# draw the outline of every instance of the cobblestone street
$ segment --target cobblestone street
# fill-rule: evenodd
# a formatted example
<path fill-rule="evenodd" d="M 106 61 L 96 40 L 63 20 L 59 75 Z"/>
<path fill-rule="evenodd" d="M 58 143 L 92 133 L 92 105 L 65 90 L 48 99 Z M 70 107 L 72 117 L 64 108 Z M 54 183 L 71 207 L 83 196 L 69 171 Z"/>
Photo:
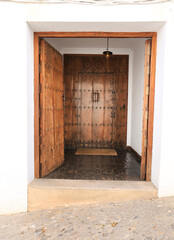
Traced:
<path fill-rule="evenodd" d="M 42 240 L 68 239 L 67 240 L 95 240 L 100 239 L 122 240 L 126 239 L 131 240 L 166 240 L 164 239 L 174 240 L 174 197 L 143 201 L 136 201 L 117 203 L 97 204 L 62 207 L 51 210 L 45 210 L 34 212 L 24 213 L 7 216 L 0 216 L 0 240 L 20 240 L 22 239 L 27 240 L 37 239 Z"/>

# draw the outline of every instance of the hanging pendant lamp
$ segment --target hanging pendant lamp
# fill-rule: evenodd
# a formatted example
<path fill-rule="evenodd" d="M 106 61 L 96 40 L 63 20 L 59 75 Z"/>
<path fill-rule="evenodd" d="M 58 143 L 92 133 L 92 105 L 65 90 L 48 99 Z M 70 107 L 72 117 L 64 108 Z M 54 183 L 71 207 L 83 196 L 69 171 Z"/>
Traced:
<path fill-rule="evenodd" d="M 102 53 L 107 57 L 105 58 L 107 58 L 113 54 L 112 52 L 108 50 L 109 46 L 109 38 L 107 38 L 107 50 Z"/>

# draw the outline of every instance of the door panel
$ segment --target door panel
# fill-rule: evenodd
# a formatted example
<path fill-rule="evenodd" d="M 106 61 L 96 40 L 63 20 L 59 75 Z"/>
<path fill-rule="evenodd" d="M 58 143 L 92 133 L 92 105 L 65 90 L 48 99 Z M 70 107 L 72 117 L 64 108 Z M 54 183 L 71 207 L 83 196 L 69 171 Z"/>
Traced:
<path fill-rule="evenodd" d="M 105 96 L 104 90 L 104 86 L 105 74 L 98 73 L 94 73 L 96 74 L 93 74 L 92 93 L 93 97 L 92 101 L 93 107 L 92 109 L 93 115 L 92 119 L 93 123 L 93 140 L 96 145 L 99 145 L 101 140 L 102 143 L 104 139 L 103 139 L 104 121 L 104 94 Z"/>
<path fill-rule="evenodd" d="M 115 89 L 114 90 L 113 79 L 113 73 L 108 73 L 110 74 L 105 74 L 104 89 L 105 92 L 104 97 L 105 98 L 104 105 L 105 106 L 104 113 L 104 123 L 108 125 L 104 127 L 104 135 L 103 137 L 105 142 L 110 143 L 112 147 L 113 139 L 113 118 L 114 118 L 116 113 L 114 107 L 114 101 L 113 96 Z"/>
<path fill-rule="evenodd" d="M 62 96 L 64 92 L 63 81 L 63 76 L 62 57 L 60 53 L 59 53 L 44 40 L 41 40 L 40 45 L 40 177 L 43 177 L 47 175 L 62 164 L 64 160 L 64 111 L 63 98 Z"/>
<path fill-rule="evenodd" d="M 79 127 L 80 134 L 79 132 L 80 137 L 80 141 L 83 145 L 83 147 L 85 147 L 91 142 L 92 136 L 92 103 L 91 99 L 93 75 L 90 73 L 83 73 L 79 75 L 79 82 L 80 82 L 78 91 L 80 92 L 79 97 L 80 95 L 79 101 L 80 99 L 80 106 L 79 110 L 80 120 L 80 129 Z"/>
<path fill-rule="evenodd" d="M 64 55 L 64 62 L 65 70 L 64 68 L 65 86 L 66 90 L 65 95 L 65 106 L 67 106 L 65 110 L 65 147 L 68 148 L 86 147 L 101 148 L 112 148 L 117 147 L 122 148 L 126 147 L 127 133 L 127 106 L 128 84 L 128 56 L 113 56 L 108 59 L 101 55 Z"/>

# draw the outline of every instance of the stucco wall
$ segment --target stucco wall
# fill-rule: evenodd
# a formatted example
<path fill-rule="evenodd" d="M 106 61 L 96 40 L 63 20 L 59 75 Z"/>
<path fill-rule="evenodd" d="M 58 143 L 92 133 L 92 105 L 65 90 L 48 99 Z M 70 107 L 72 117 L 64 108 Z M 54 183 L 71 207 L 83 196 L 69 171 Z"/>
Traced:
<path fill-rule="evenodd" d="M 33 177 L 34 150 L 33 145 L 33 80 L 32 31 L 136 31 L 158 31 L 157 62 L 155 102 L 155 118 L 152 167 L 152 182 L 158 187 L 160 196 L 174 195 L 174 175 L 172 171 L 174 168 L 174 156 L 172 150 L 172 143 L 174 131 L 174 112 L 171 104 L 174 100 L 173 89 L 173 55 L 174 51 L 173 47 L 174 37 L 173 7 L 172 3 L 143 6 L 139 5 L 133 6 L 114 6 L 108 7 L 108 12 L 105 11 L 106 7 L 96 6 L 75 5 L 59 4 L 55 5 L 49 4 L 16 4 L 0 2 L 0 28 L 1 32 L 0 47 L 0 64 L 1 68 L 0 75 L 1 82 L 0 95 L 1 122 L 0 127 L 0 138 L 1 144 L 0 159 L 1 163 L 0 172 L 0 213 L 13 213 L 27 210 L 27 182 L 31 181 Z M 28 30 L 27 22 L 30 28 Z"/>

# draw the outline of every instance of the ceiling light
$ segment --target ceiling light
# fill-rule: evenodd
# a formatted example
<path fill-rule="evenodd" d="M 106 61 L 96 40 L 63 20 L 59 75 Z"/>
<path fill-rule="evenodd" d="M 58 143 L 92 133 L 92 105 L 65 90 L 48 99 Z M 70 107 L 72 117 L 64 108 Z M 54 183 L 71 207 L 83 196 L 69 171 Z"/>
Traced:
<path fill-rule="evenodd" d="M 105 58 L 107 58 L 113 54 L 112 52 L 108 50 L 109 46 L 109 38 L 107 38 L 107 50 L 102 53 L 107 57 Z"/>

